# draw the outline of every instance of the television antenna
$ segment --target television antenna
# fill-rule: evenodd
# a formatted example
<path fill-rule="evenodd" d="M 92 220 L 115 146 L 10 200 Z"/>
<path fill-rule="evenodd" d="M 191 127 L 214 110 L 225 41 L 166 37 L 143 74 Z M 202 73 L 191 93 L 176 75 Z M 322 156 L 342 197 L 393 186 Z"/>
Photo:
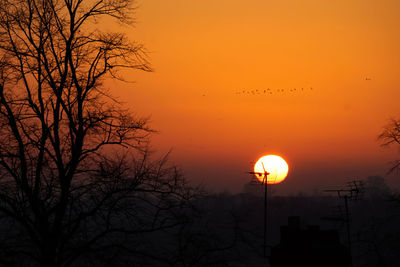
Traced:
<path fill-rule="evenodd" d="M 337 195 L 339 199 L 344 199 L 345 213 L 345 217 L 344 221 L 346 224 L 347 240 L 350 257 L 350 266 L 353 266 L 352 257 L 351 241 L 350 226 L 350 216 L 348 204 L 348 201 L 351 200 L 355 201 L 360 199 L 361 198 L 364 191 L 364 183 L 361 181 L 354 180 L 356 181 L 351 181 L 347 183 L 347 187 L 344 189 L 334 189 L 324 190 L 324 192 L 335 192 Z"/>
<path fill-rule="evenodd" d="M 263 246 L 263 254 L 265 259 L 267 256 L 266 250 L 267 244 L 267 201 L 268 181 L 268 175 L 270 175 L 270 173 L 266 171 L 263 162 L 261 162 L 263 169 L 264 172 L 248 172 L 249 174 L 253 174 L 257 176 L 262 176 L 262 181 L 260 181 L 258 178 L 257 181 L 258 185 L 261 182 L 261 184 L 264 184 L 264 227 Z M 254 179 L 253 177 L 252 183 L 254 184 Z"/>

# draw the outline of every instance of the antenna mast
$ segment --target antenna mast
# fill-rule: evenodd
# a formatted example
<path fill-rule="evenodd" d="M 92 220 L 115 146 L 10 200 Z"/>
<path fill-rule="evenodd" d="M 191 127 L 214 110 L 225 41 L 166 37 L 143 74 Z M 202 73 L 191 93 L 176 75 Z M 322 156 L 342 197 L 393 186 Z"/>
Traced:
<path fill-rule="evenodd" d="M 268 257 L 267 256 L 266 250 L 267 244 L 267 195 L 268 175 L 271 174 L 267 172 L 264 166 L 263 162 L 261 162 L 264 172 L 247 172 L 251 174 L 263 176 L 263 179 L 261 183 L 264 184 L 264 233 L 263 246 L 263 250 L 264 258 Z"/>
<path fill-rule="evenodd" d="M 350 223 L 350 215 L 349 211 L 348 202 L 350 200 L 358 200 L 363 192 L 363 182 L 361 181 L 352 181 L 347 183 L 347 188 L 345 189 L 339 189 L 323 190 L 326 192 L 336 192 L 338 197 L 344 199 L 345 209 L 345 217 L 347 237 L 348 248 L 350 256 L 350 266 L 353 266 L 352 257 L 352 246 L 351 242 Z"/>

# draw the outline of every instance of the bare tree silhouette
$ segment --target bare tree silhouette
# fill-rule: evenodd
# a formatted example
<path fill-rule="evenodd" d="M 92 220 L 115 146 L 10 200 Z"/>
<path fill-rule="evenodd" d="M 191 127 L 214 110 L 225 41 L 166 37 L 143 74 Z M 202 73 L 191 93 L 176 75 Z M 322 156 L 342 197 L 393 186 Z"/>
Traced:
<path fill-rule="evenodd" d="M 396 119 L 391 119 L 389 123 L 384 127 L 381 133 L 378 137 L 378 139 L 381 143 L 382 146 L 400 145 L 400 120 Z M 391 173 L 394 171 L 398 171 L 400 168 L 400 160 L 395 160 L 392 167 L 390 168 L 389 173 Z"/>
<path fill-rule="evenodd" d="M 97 29 L 99 20 L 113 20 L 124 25 L 132 22 L 133 0 L 1 0 L 0 5 L 0 198 L 1 242 L 0 264 L 8 266 L 68 266 L 77 262 L 81 264 L 101 261 L 105 265 L 124 251 L 159 259 L 140 248 L 139 239 L 128 239 L 127 236 L 135 236 L 167 228 L 182 222 L 185 218 L 180 212 L 194 194 L 176 169 L 166 166 L 166 160 L 151 162 L 146 151 L 149 131 L 146 119 L 134 117 L 116 101 L 102 85 L 105 78 L 110 77 L 119 79 L 118 70 L 127 68 L 151 71 L 143 46 L 129 41 L 123 33 L 102 31 Z M 112 157 L 110 151 L 119 147 L 143 152 L 140 158 L 132 159 L 128 156 Z"/>

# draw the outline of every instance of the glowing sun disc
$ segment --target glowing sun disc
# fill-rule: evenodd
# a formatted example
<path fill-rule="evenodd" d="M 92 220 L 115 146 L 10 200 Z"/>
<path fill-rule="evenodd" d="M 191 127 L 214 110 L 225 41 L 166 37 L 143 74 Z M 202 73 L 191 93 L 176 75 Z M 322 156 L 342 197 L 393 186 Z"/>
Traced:
<path fill-rule="evenodd" d="M 269 173 L 267 176 L 267 184 L 276 184 L 282 182 L 287 176 L 289 168 L 287 163 L 282 157 L 274 155 L 267 155 L 258 159 L 254 166 L 254 171 L 255 175 L 260 182 L 264 182 L 264 173 L 265 171 Z"/>

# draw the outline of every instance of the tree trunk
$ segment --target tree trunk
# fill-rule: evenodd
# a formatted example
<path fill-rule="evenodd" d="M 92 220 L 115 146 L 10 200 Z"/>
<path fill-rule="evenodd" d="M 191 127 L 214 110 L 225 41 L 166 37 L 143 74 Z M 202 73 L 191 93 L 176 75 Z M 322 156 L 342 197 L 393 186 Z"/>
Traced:
<path fill-rule="evenodd" d="M 48 239 L 46 245 L 45 243 L 41 252 L 40 265 L 42 267 L 59 267 L 60 265 L 58 261 L 57 260 L 57 245 L 53 241 L 51 237 L 49 241 Z"/>

